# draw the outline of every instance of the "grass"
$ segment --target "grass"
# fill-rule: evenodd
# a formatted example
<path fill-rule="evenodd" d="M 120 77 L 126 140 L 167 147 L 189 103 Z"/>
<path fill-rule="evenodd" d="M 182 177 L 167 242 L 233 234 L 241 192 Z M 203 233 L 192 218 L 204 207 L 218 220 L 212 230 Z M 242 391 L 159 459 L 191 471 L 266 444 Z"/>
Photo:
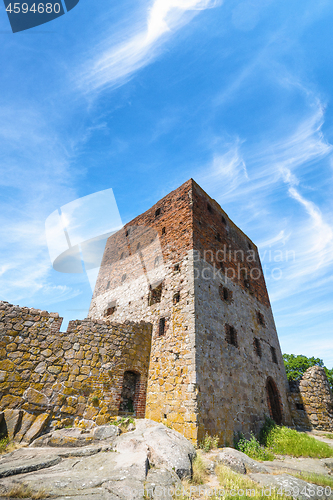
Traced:
<path fill-rule="evenodd" d="M 200 453 L 199 452 L 193 461 L 192 467 L 193 469 L 192 483 L 195 484 L 199 485 L 204 484 L 205 481 L 207 477 L 206 466 L 206 464 L 203 459 Z"/>
<path fill-rule="evenodd" d="M 216 467 L 216 472 L 219 482 L 219 486 L 209 490 L 209 485 L 204 485 L 207 489 L 205 494 L 203 494 L 203 485 L 196 486 L 193 483 L 186 480 L 182 482 L 183 491 L 176 491 L 173 497 L 174 500 L 183 500 L 208 498 L 211 500 L 217 500 L 221 499 L 226 500 L 246 500 L 250 498 L 257 500 L 267 500 L 267 496 L 263 494 L 261 486 L 244 476 L 236 473 L 226 466 L 220 465 Z M 291 498 L 275 493 L 273 489 L 269 497 L 271 500 L 286 500 Z"/>
<path fill-rule="evenodd" d="M 110 425 L 121 426 L 127 426 L 131 423 L 134 424 L 135 422 L 134 418 L 130 417 L 122 417 L 121 419 L 117 420 L 112 420 L 110 423 Z"/>
<path fill-rule="evenodd" d="M 244 437 L 240 437 L 237 443 L 235 443 L 235 448 L 240 451 L 244 453 L 251 458 L 255 460 L 262 460 L 260 461 L 269 460 L 274 460 L 275 457 L 273 453 L 263 447 L 255 437 L 252 433 L 250 440 L 246 440 Z"/>
<path fill-rule="evenodd" d="M 284 426 L 279 426 L 272 420 L 267 417 L 264 425 L 260 432 L 259 439 L 260 444 L 262 445 L 272 453 L 282 455 L 288 455 L 296 457 L 327 458 L 333 456 L 333 448 L 329 445 L 319 441 L 305 433 L 294 430 Z"/>
<path fill-rule="evenodd" d="M 199 446 L 199 448 L 206 452 L 207 452 L 218 447 L 219 440 L 219 436 L 218 435 L 214 436 L 211 436 L 207 433 L 206 433 L 203 440 L 202 441 Z"/>
<path fill-rule="evenodd" d="M 39 500 L 43 499 L 48 498 L 49 495 L 46 494 L 45 490 L 41 490 L 37 492 L 32 491 L 30 487 L 29 486 L 21 485 L 20 485 L 13 487 L 11 491 L 5 495 L 5 497 L 10 498 L 28 498 L 32 500 Z"/>
<path fill-rule="evenodd" d="M 222 489 L 225 493 L 222 498 L 226 500 L 250 498 L 254 498 L 257 500 L 267 500 L 267 496 L 262 493 L 262 487 L 245 476 L 235 473 L 229 468 L 220 464 L 216 469 L 216 473 Z M 278 494 L 272 489 L 270 497 L 269 495 L 270 500 L 281 500 L 291 498 L 280 494 Z M 240 494 L 231 494 L 231 490 L 235 490 Z"/>
<path fill-rule="evenodd" d="M 319 441 L 312 437 L 304 433 L 282 426 L 274 426 L 269 432 L 265 438 L 265 444 L 273 453 L 283 455 L 290 455 L 296 457 L 327 458 L 333 456 L 333 448 L 327 444 Z"/>
<path fill-rule="evenodd" d="M 22 444 L 11 441 L 10 441 L 8 437 L 4 437 L 0 439 L 0 455 L 12 452 L 18 448 L 22 447 Z"/>
<path fill-rule="evenodd" d="M 324 437 L 331 439 L 333 439 L 333 434 L 324 434 Z"/>
<path fill-rule="evenodd" d="M 324 487 L 328 486 L 329 488 L 330 486 L 333 491 L 333 477 L 322 474 L 311 473 L 307 472 L 299 472 L 299 473 L 288 471 L 288 474 L 292 475 L 305 481 L 311 483 Z"/>

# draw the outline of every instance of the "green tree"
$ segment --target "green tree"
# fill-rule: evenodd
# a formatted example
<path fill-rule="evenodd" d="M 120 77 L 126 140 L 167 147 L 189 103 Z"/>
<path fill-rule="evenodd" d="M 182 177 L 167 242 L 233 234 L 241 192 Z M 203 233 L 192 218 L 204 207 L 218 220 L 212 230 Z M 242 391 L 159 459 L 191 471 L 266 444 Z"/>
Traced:
<path fill-rule="evenodd" d="M 323 367 L 327 376 L 331 388 L 333 391 L 333 368 L 329 369 L 325 366 L 322 359 L 313 357 L 309 358 L 303 355 L 283 354 L 283 358 L 287 375 L 288 380 L 299 380 L 307 369 L 312 366 L 318 366 Z"/>

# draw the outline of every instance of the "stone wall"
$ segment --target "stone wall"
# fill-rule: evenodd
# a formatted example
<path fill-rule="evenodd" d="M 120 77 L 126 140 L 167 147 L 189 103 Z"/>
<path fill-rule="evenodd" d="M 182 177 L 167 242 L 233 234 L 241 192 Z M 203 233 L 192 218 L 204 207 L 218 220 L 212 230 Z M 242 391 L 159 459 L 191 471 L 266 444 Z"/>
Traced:
<path fill-rule="evenodd" d="M 137 324 L 127 322 L 121 325 L 101 320 L 95 322 L 91 320 L 71 321 L 66 332 L 59 332 L 62 321 L 58 314 L 29 308 L 14 306 L 6 302 L 0 302 L 0 410 L 9 409 L 20 409 L 36 416 L 47 412 L 51 417 L 53 426 L 69 425 L 74 422 L 95 421 L 98 425 L 108 422 L 112 416 L 117 415 L 121 401 L 122 385 L 125 371 L 129 371 L 140 375 L 135 391 L 134 409 L 138 417 L 145 417 L 146 392 L 151 345 L 151 325 L 143 323 Z"/>
<path fill-rule="evenodd" d="M 289 402 L 292 416 L 295 426 L 302 429 L 315 429 L 325 431 L 333 431 L 333 395 L 328 382 L 324 369 L 318 366 L 313 366 L 306 371 L 300 381 L 290 383 L 290 387 Z"/>

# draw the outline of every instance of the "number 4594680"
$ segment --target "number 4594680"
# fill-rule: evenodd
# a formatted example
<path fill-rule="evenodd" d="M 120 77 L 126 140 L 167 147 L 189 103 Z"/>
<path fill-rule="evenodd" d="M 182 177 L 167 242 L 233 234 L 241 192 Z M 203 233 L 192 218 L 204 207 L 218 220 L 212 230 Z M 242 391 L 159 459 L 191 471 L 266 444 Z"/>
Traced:
<path fill-rule="evenodd" d="M 43 4 L 45 3 L 37 3 L 39 4 L 33 3 L 29 10 L 28 3 L 13 3 L 13 9 L 12 6 L 12 2 L 7 6 L 6 11 L 10 13 L 21 13 L 19 12 L 26 13 L 30 12 L 37 13 L 54 13 L 58 14 L 60 12 L 61 8 L 60 4 L 58 3 L 53 4 L 49 3 Z"/>

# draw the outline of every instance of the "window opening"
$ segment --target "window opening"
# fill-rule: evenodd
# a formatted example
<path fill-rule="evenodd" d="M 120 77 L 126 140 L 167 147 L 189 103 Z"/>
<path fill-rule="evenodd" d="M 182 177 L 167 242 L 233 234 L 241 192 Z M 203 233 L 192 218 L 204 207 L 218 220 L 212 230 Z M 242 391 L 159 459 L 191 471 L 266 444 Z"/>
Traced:
<path fill-rule="evenodd" d="M 166 232 L 166 228 L 164 227 L 162 227 L 162 234 L 163 236 Z"/>
<path fill-rule="evenodd" d="M 160 257 L 158 256 L 157 256 L 154 261 L 154 268 L 158 266 L 160 261 Z"/>
<path fill-rule="evenodd" d="M 148 305 L 150 306 L 161 301 L 162 289 L 163 284 L 161 281 L 161 283 L 155 286 L 152 286 L 149 292 L 148 299 Z"/>
<path fill-rule="evenodd" d="M 159 319 L 159 323 L 158 334 L 159 336 L 163 336 L 165 333 L 165 319 L 166 318 L 162 317 Z"/>
<path fill-rule="evenodd" d="M 278 364 L 277 356 L 276 355 L 276 351 L 275 347 L 271 346 L 270 346 L 272 358 L 272 361 L 277 364 Z"/>
<path fill-rule="evenodd" d="M 175 304 L 179 303 L 180 299 L 180 292 L 176 292 L 178 293 L 174 294 L 173 299 L 173 304 Z"/>
<path fill-rule="evenodd" d="M 116 302 L 114 301 L 109 304 L 107 308 L 104 312 L 104 317 L 110 316 L 115 313 L 116 307 Z"/>
<path fill-rule="evenodd" d="M 221 284 L 219 287 L 219 294 L 222 301 L 229 302 L 229 304 L 232 300 L 232 291 L 225 287 Z"/>
<path fill-rule="evenodd" d="M 263 315 L 260 311 L 256 311 L 258 325 L 259 324 L 263 326 L 265 326 L 265 320 Z"/>
<path fill-rule="evenodd" d="M 282 411 L 279 393 L 276 385 L 274 381 L 271 377 L 268 377 L 266 384 L 267 401 L 270 413 L 271 418 L 278 424 L 282 424 Z"/>
<path fill-rule="evenodd" d="M 238 347 L 237 337 L 237 333 L 235 328 L 232 326 L 227 324 L 225 325 L 226 335 L 226 341 L 231 345 Z"/>
<path fill-rule="evenodd" d="M 155 217 L 159 216 L 161 213 L 161 208 L 157 208 L 155 212 Z"/>
<path fill-rule="evenodd" d="M 262 350 L 261 346 L 260 341 L 258 338 L 254 338 L 253 345 L 254 343 L 254 350 L 258 357 L 259 356 L 261 359 L 262 355 Z"/>

